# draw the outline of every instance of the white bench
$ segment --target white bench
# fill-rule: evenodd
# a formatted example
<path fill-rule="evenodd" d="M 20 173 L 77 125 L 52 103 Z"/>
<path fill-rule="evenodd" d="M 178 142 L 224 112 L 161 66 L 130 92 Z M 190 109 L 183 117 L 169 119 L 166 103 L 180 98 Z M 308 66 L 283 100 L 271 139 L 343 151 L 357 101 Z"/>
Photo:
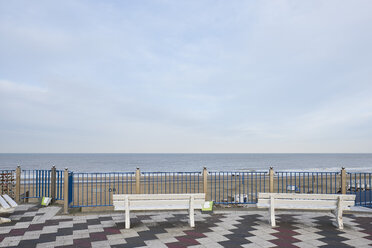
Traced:
<path fill-rule="evenodd" d="M 205 201 L 205 193 L 197 193 L 193 194 L 113 194 L 113 204 L 115 210 L 125 210 L 125 228 L 128 229 L 130 228 L 130 220 L 129 215 L 130 211 L 137 210 L 189 210 L 189 218 L 190 226 L 193 227 L 195 226 L 194 219 L 194 209 L 201 209 Z"/>
<path fill-rule="evenodd" d="M 343 229 L 343 223 L 342 216 L 343 210 L 350 210 L 350 207 L 355 205 L 355 195 L 322 194 L 306 194 L 284 193 L 259 193 L 258 196 L 257 208 L 267 208 L 269 209 L 271 224 L 273 227 L 276 225 L 275 220 L 275 209 L 296 210 L 330 210 L 334 212 L 339 229 Z"/>
<path fill-rule="evenodd" d="M 3 213 L 13 213 L 15 209 L 16 205 L 17 207 L 18 205 L 12 198 L 5 194 L 1 196 L 0 197 L 0 214 Z M 0 223 L 10 222 L 10 219 L 8 218 L 4 218 L 0 217 Z"/>

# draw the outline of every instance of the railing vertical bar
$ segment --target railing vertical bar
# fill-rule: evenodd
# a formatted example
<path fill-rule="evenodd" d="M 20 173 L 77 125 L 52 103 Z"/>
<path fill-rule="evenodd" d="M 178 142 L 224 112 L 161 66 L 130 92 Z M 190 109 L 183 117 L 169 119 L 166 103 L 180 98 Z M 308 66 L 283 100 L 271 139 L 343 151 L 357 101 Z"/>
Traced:
<path fill-rule="evenodd" d="M 258 187 L 257 185 L 258 181 L 257 183 L 258 175 L 255 171 L 255 197 L 254 201 L 256 201 L 257 197 L 257 193 Z M 260 182 L 261 184 L 261 181 Z M 253 199 L 252 200 L 253 202 Z"/>
<path fill-rule="evenodd" d="M 126 189 L 125 191 L 128 195 L 128 185 L 129 177 L 128 179 L 129 174 L 127 173 L 125 176 L 126 180 L 125 185 L 126 183 Z M 123 182 L 122 187 L 124 187 L 124 184 Z M 124 194 L 124 188 L 122 190 Z"/>
<path fill-rule="evenodd" d="M 364 201 L 363 202 L 365 207 L 367 204 L 367 186 L 366 177 L 366 173 L 364 173 Z"/>
<path fill-rule="evenodd" d="M 357 193 L 357 181 L 356 177 L 357 179 L 357 175 L 355 172 L 354 177 L 354 189 L 356 195 Z"/>
<path fill-rule="evenodd" d="M 284 174 L 286 173 L 282 172 L 284 173 L 280 173 L 281 180 L 282 184 L 281 187 L 282 191 L 281 191 L 283 194 L 284 190 Z"/>
<path fill-rule="evenodd" d="M 47 174 L 45 170 L 42 170 L 43 177 L 42 184 L 42 195 L 39 197 L 43 197 L 41 196 L 46 195 L 46 187 L 47 189 L 46 185 L 47 181 L 46 182 L 47 176 Z"/>
<path fill-rule="evenodd" d="M 50 198 L 51 193 L 50 195 L 50 190 L 51 176 L 51 170 L 49 170 L 48 175 L 48 195 Z"/>
<path fill-rule="evenodd" d="M 29 178 L 27 181 L 27 172 L 29 173 L 29 171 L 23 171 L 20 173 L 23 174 L 25 179 L 24 184 L 23 182 L 24 193 L 24 197 L 28 196 L 26 194 L 26 187 L 29 187 L 30 184 L 26 182 L 29 182 Z"/>
<path fill-rule="evenodd" d="M 37 198 L 38 197 L 39 199 L 40 195 L 42 195 L 42 182 L 43 184 L 42 172 L 41 170 L 37 170 L 37 171 L 39 175 L 38 188 L 39 186 Z"/>
<path fill-rule="evenodd" d="M 214 198 L 217 202 L 217 185 L 216 181 L 217 183 L 217 178 L 215 173 L 211 174 L 211 184 L 213 179 L 214 180 L 215 186 L 215 193 L 214 191 L 215 197 Z"/>
<path fill-rule="evenodd" d="M 175 187 L 178 187 L 177 182 L 177 177 L 175 176 L 177 176 L 175 172 L 172 173 L 173 180 L 172 184 L 173 182 L 173 188 L 172 186 L 173 190 L 172 193 L 176 193 L 177 192 L 177 188 Z"/>
<path fill-rule="evenodd" d="M 361 173 L 359 173 L 359 198 L 361 202 L 361 206 L 362 204 L 362 186 L 361 177 Z"/>
<path fill-rule="evenodd" d="M 97 206 L 98 204 L 98 173 L 95 173 L 96 178 L 95 182 L 96 180 L 95 184 L 96 192 L 95 201 Z"/>
<path fill-rule="evenodd" d="M 372 173 L 369 173 L 369 188 L 368 186 L 369 192 L 369 200 L 370 198 L 369 205 L 371 208 L 372 204 L 372 190 L 371 177 Z"/>
<path fill-rule="evenodd" d="M 101 172 L 100 177 L 100 204 L 102 204 L 103 190 L 102 192 L 103 180 L 103 175 Z"/>

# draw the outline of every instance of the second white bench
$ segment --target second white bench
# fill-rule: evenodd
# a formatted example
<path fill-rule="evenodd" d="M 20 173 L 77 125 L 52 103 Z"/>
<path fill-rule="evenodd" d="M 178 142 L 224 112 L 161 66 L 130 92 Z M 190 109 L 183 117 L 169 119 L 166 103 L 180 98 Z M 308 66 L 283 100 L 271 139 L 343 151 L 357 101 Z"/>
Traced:
<path fill-rule="evenodd" d="M 259 193 L 258 196 L 257 208 L 267 208 L 269 209 L 271 224 L 273 227 L 276 225 L 275 218 L 275 209 L 296 210 L 329 210 L 334 212 L 339 229 L 343 229 L 343 225 L 342 214 L 344 210 L 350 210 L 350 207 L 355 205 L 355 195 L 324 194 L 306 194 L 284 193 Z"/>
<path fill-rule="evenodd" d="M 190 226 L 193 227 L 195 226 L 194 219 L 194 209 L 201 209 L 205 201 L 205 193 L 197 193 L 193 194 L 113 194 L 113 204 L 115 210 L 125 210 L 125 228 L 128 229 L 130 228 L 130 219 L 129 217 L 130 211 L 137 210 L 189 210 L 189 218 Z"/>

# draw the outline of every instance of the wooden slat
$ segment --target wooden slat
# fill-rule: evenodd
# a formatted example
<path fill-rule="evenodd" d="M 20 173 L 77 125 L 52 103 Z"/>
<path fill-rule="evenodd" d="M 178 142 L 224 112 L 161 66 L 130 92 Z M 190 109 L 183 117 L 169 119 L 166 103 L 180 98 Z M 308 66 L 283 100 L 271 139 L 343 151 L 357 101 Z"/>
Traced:
<path fill-rule="evenodd" d="M 147 210 L 152 209 L 156 210 L 163 209 L 189 209 L 190 200 L 146 200 L 129 200 L 129 209 L 132 210 Z M 119 201 L 113 200 L 113 204 L 117 210 L 125 210 L 124 205 L 124 201 Z M 201 209 L 203 204 L 206 201 L 202 200 L 194 200 L 194 208 L 197 209 Z"/>
<path fill-rule="evenodd" d="M 315 208 L 311 206 L 275 206 L 275 209 L 284 210 L 291 210 L 289 209 L 296 210 L 334 210 L 337 208 L 323 207 L 317 207 Z M 271 206 L 267 204 L 263 204 L 257 207 L 260 208 L 268 208 Z M 350 210 L 350 208 L 345 208 L 342 210 Z"/>
<path fill-rule="evenodd" d="M 153 205 L 155 206 L 144 206 L 130 207 L 130 211 L 135 211 L 139 210 L 148 211 L 152 210 L 156 211 L 161 210 L 187 210 L 190 208 L 188 207 L 174 205 L 164 206 L 157 206 Z M 124 210 L 126 209 L 116 208 L 114 209 L 117 210 Z M 197 209 L 202 209 L 200 208 L 194 208 Z"/>
<path fill-rule="evenodd" d="M 154 201 L 142 202 L 130 201 L 130 205 L 129 206 L 130 210 L 142 209 L 147 209 L 152 207 L 158 209 L 164 208 L 165 209 L 172 209 L 172 205 L 175 209 L 189 209 L 189 206 L 190 202 L 188 201 L 167 201 L 160 200 L 162 201 Z M 205 201 L 194 201 L 194 208 L 197 209 L 201 209 L 204 202 Z"/>
<path fill-rule="evenodd" d="M 313 207 L 314 209 L 317 207 L 329 207 L 330 209 L 335 208 L 336 208 L 337 204 L 337 200 L 303 200 L 283 199 L 275 199 L 275 208 L 283 206 L 287 206 L 289 208 L 292 206 L 298 206 Z M 259 199 L 257 204 L 257 208 L 263 205 L 269 205 L 271 200 L 267 199 Z M 343 208 L 347 208 L 354 205 L 354 201 L 343 201 L 342 200 L 341 205 Z"/>
<path fill-rule="evenodd" d="M 124 202 L 120 202 L 120 204 L 113 202 L 114 210 L 117 210 L 122 211 L 120 210 L 124 211 L 125 209 L 125 204 L 122 203 Z"/>
<path fill-rule="evenodd" d="M 128 196 L 130 200 L 142 199 L 145 200 L 167 200 L 186 199 L 190 199 L 191 195 L 193 195 L 195 200 L 196 199 L 205 199 L 205 194 L 203 193 L 199 193 L 195 194 L 114 194 L 113 197 L 114 200 L 123 200 L 124 202 L 125 197 Z"/>
<path fill-rule="evenodd" d="M 289 204 L 291 205 L 276 205 L 275 208 L 278 209 L 311 209 L 315 210 L 320 209 L 327 209 L 332 210 L 336 209 L 336 206 L 332 206 L 328 205 L 323 206 L 299 205 Z M 258 203 L 257 206 L 257 208 L 269 208 L 270 206 L 270 204 L 266 203 Z M 343 205 L 343 210 L 350 210 L 350 206 L 354 206 L 352 205 Z"/>
<path fill-rule="evenodd" d="M 19 205 L 10 197 L 6 194 L 2 196 L 9 204 L 11 207 L 15 207 Z"/>
<path fill-rule="evenodd" d="M 0 197 L 0 203 L 1 207 L 5 209 L 9 209 L 11 207 L 9 205 L 1 195 Z"/>
<path fill-rule="evenodd" d="M 271 195 L 272 196 L 276 199 L 282 198 L 291 199 L 327 199 L 331 200 L 332 199 L 336 200 L 340 195 L 343 200 L 355 200 L 355 195 L 350 195 L 330 194 L 305 194 L 285 193 L 258 193 L 258 198 L 264 198 L 269 199 Z"/>

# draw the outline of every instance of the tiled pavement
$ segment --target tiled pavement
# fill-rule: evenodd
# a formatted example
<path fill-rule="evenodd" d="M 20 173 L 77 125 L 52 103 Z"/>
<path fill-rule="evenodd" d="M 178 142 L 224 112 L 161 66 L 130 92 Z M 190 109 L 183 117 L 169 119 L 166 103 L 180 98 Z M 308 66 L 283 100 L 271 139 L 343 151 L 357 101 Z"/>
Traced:
<path fill-rule="evenodd" d="M 218 210 L 211 214 L 196 213 L 196 228 L 190 228 L 188 224 L 188 216 L 186 212 L 163 212 L 131 213 L 131 230 L 124 229 L 124 215 L 120 213 L 93 215 L 56 215 L 60 207 L 39 208 L 34 205 L 20 205 L 10 217 L 13 222 L 0 225 L 0 247 L 143 247 L 244 247 L 372 247 L 372 214 L 344 214 L 345 229 L 341 231 L 334 226 L 334 217 L 329 213 L 298 213 L 283 212 L 277 215 L 277 228 L 271 228 L 268 223 L 268 214 L 264 211 L 254 211 L 250 210 L 242 211 Z"/>

